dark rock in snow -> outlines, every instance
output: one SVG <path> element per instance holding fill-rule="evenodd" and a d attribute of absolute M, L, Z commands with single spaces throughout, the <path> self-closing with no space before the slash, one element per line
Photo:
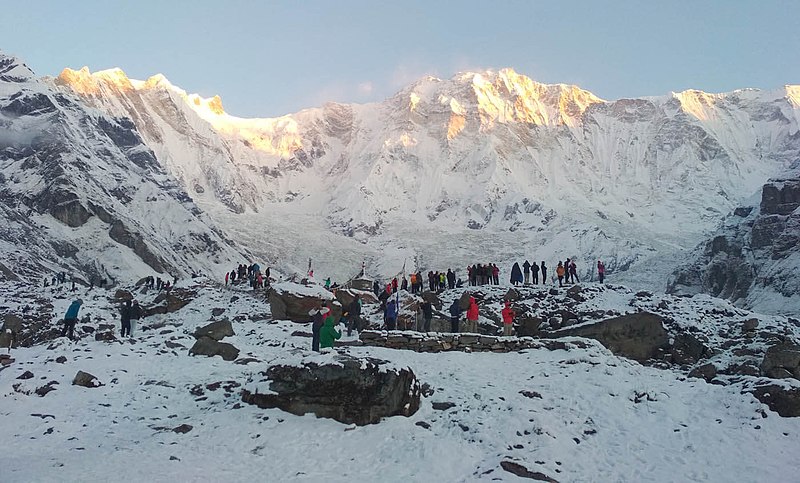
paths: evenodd
<path fill-rule="evenodd" d="M 193 429 L 193 426 L 188 424 L 182 424 L 172 429 L 173 432 L 181 434 L 185 434 L 189 432 Z"/>
<path fill-rule="evenodd" d="M 269 293 L 269 301 L 272 311 L 273 319 L 279 320 L 282 319 L 290 320 L 294 322 L 310 322 L 312 318 L 308 312 L 319 306 L 322 301 L 326 301 L 331 308 L 332 314 L 336 321 L 341 316 L 342 310 L 341 304 L 337 302 L 333 303 L 334 298 L 332 294 L 322 291 L 317 295 L 303 295 L 304 292 L 308 290 L 305 286 L 299 284 L 285 283 L 274 285 L 272 289 Z"/>
<path fill-rule="evenodd" d="M 235 335 L 230 320 L 226 319 L 220 321 L 216 321 L 197 329 L 193 334 L 196 339 L 199 339 L 203 337 L 207 337 L 219 341 L 226 337 Z"/>
<path fill-rule="evenodd" d="M 64 356 L 58 356 L 55 361 L 58 363 L 62 364 L 66 362 L 67 360 L 68 359 Z"/>
<path fill-rule="evenodd" d="M 689 372 L 689 376 L 692 377 L 701 378 L 709 382 L 716 377 L 717 369 L 715 365 L 710 363 L 708 363 L 700 366 L 696 367 Z"/>
<path fill-rule="evenodd" d="M 33 373 L 29 371 L 25 371 L 25 372 L 16 378 L 16 379 L 21 380 L 25 380 L 30 379 L 34 377 L 34 375 Z"/>
<path fill-rule="evenodd" d="M 764 375 L 773 378 L 783 378 L 792 377 L 796 379 L 800 379 L 800 345 L 785 343 L 768 348 L 761 365 L 761 370 Z"/>
<path fill-rule="evenodd" d="M 339 355 L 333 362 L 320 365 L 314 362 L 304 362 L 297 366 L 289 365 L 272 366 L 260 374 L 269 385 L 269 395 L 243 390 L 242 401 L 263 408 L 278 408 L 300 416 L 310 412 L 319 417 L 331 418 L 343 423 L 362 425 L 377 423 L 384 417 L 397 415 L 412 416 L 420 406 L 420 386 L 413 372 L 409 368 L 397 369 L 383 367 L 386 363 L 380 360 Z"/>
<path fill-rule="evenodd" d="M 73 385 L 77 385 L 89 388 L 94 388 L 98 387 L 102 385 L 97 379 L 94 375 L 82 371 L 78 371 L 72 382 Z"/>
<path fill-rule="evenodd" d="M 431 407 L 435 410 L 446 410 L 456 406 L 456 404 L 451 402 L 433 402 Z"/>
<path fill-rule="evenodd" d="M 189 351 L 189 355 L 203 355 L 211 357 L 219 355 L 226 361 L 234 361 L 238 356 L 240 350 L 231 344 L 217 341 L 209 337 L 199 337 L 195 343 Z"/>
<path fill-rule="evenodd" d="M 760 401 L 768 406 L 772 410 L 784 417 L 796 417 L 800 416 L 800 387 L 796 386 L 792 387 L 776 384 L 763 384 L 755 387 L 747 391 L 754 395 Z"/>
<path fill-rule="evenodd" d="M 558 336 L 575 336 L 596 339 L 613 353 L 625 357 L 642 362 L 655 357 L 661 350 L 669 345 L 668 332 L 664 329 L 662 317 L 648 312 L 642 312 L 622 316 L 584 326 L 558 331 Z"/>
<path fill-rule="evenodd" d="M 506 460 L 501 462 L 501 466 L 504 470 L 522 478 L 526 478 L 551 483 L 558 483 L 558 481 L 540 472 L 533 472 L 529 470 L 524 466 L 518 463 Z"/>
<path fill-rule="evenodd" d="M 671 350 L 672 358 L 672 362 L 679 364 L 693 364 L 697 362 L 707 354 L 709 350 L 701 341 L 691 334 L 687 333 L 682 333 L 675 336 Z"/>

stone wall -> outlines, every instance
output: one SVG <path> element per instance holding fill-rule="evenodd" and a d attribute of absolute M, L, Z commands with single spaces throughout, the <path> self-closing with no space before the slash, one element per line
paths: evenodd
<path fill-rule="evenodd" d="M 467 333 L 422 333 L 411 331 L 363 331 L 360 335 L 360 339 L 363 345 L 426 352 L 458 351 L 471 352 L 489 352 L 504 353 L 528 349 L 541 349 L 554 350 L 574 348 L 586 348 L 593 345 L 593 341 L 577 339 L 562 340 L 544 339 L 535 339 L 531 337 L 514 337 L 492 336 Z"/>

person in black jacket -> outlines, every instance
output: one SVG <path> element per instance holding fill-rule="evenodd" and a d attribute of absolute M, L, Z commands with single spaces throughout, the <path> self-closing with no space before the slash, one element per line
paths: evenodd
<path fill-rule="evenodd" d="M 538 277 L 539 269 L 538 265 L 534 263 L 531 266 L 532 285 L 537 285 L 538 283 Z"/>
<path fill-rule="evenodd" d="M 121 337 L 130 336 L 131 325 L 132 307 L 132 300 L 127 300 L 121 309 Z"/>
<path fill-rule="evenodd" d="M 424 323 L 423 322 L 422 332 L 430 332 L 431 321 L 433 316 L 432 309 L 432 304 L 428 301 L 423 301 L 422 308 Z"/>
<path fill-rule="evenodd" d="M 350 304 L 348 308 L 348 313 L 349 317 L 348 320 L 347 333 L 348 337 L 352 335 L 352 331 L 354 327 L 359 333 L 362 330 L 360 318 L 361 308 L 361 304 L 359 295 L 355 295 L 354 300 Z"/>
<path fill-rule="evenodd" d="M 312 350 L 318 352 L 320 348 L 320 332 L 324 324 L 325 318 L 328 314 L 330 310 L 327 306 L 327 304 L 324 300 L 319 307 L 311 310 L 309 314 L 312 318 Z"/>
<path fill-rule="evenodd" d="M 531 265 L 528 260 L 525 260 L 523 264 L 524 281 L 524 285 L 529 285 L 530 283 L 530 275 Z"/>
<path fill-rule="evenodd" d="M 542 261 L 541 264 L 542 284 L 545 285 L 547 284 L 547 268 L 544 261 Z"/>

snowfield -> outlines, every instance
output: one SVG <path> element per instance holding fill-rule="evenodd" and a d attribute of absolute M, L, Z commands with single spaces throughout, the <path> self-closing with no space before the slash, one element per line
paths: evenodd
<path fill-rule="evenodd" d="M 399 416 L 361 427 L 242 404 L 239 391 L 252 377 L 270 365 L 307 360 L 332 360 L 334 353 L 312 354 L 309 337 L 291 334 L 310 330 L 307 325 L 271 319 L 269 305 L 251 293 L 202 282 L 178 285 L 198 292 L 193 301 L 177 312 L 144 318 L 130 341 L 98 342 L 80 327 L 110 323 L 119 331 L 119 322 L 108 291 L 79 292 L 85 303 L 80 316 L 90 315 L 91 323 L 78 323 L 79 342 L 64 339 L 11 351 L 17 362 L 0 371 L 0 429 L 5 439 L 0 464 L 3 482 L 154 481 L 515 481 L 518 477 L 502 469 L 499 463 L 510 460 L 560 481 L 791 481 L 797 478 L 800 418 L 782 418 L 734 385 L 722 386 L 687 377 L 676 370 L 647 367 L 615 356 L 596 342 L 584 349 L 568 344 L 568 350 L 530 350 L 509 354 L 446 352 L 433 354 L 369 347 L 341 347 L 335 351 L 390 361 L 393 366 L 408 367 L 434 391 L 411 418 Z M 231 319 L 236 335 L 223 339 L 242 350 L 236 363 L 189 354 L 195 328 L 225 317 Z M 595 305 L 623 311 L 631 293 L 608 289 Z M 42 298 L 52 301 L 57 319 L 72 299 L 60 288 L 38 289 Z M 97 389 L 70 385 L 78 370 L 92 373 L 103 385 Z M 54 390 L 42 397 L 26 393 L 53 381 Z M 453 402 L 455 407 L 442 411 L 432 409 L 432 402 Z M 35 376 L 29 380 L 16 379 L 27 370 Z M 146 305 L 155 295 L 136 295 Z M 223 316 L 211 317 L 214 308 L 224 308 Z M 187 433 L 174 432 L 182 425 L 192 426 Z"/>

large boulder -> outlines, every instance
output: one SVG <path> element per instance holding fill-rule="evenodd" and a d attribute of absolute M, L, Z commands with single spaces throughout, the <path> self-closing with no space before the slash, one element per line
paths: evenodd
<path fill-rule="evenodd" d="M 800 380 L 800 345 L 785 343 L 768 348 L 764 357 L 761 367 L 762 374 L 772 378 L 785 378 L 792 377 Z"/>
<path fill-rule="evenodd" d="M 642 312 L 618 317 L 591 324 L 559 331 L 555 334 L 562 336 L 574 336 L 590 338 L 597 340 L 616 355 L 643 362 L 656 357 L 661 349 L 668 347 L 669 343 L 668 334 L 663 325 L 663 319 L 658 315 L 646 312 Z"/>
<path fill-rule="evenodd" d="M 216 341 L 221 341 L 224 337 L 235 335 L 230 320 L 224 319 L 225 320 L 216 321 L 197 329 L 193 335 L 197 339 L 204 337 L 210 338 Z"/>
<path fill-rule="evenodd" d="M 334 299 L 333 294 L 319 285 L 304 285 L 291 282 L 284 282 L 273 284 L 269 294 L 269 300 L 273 319 L 290 320 L 294 322 L 307 322 L 312 319 L 308 312 L 317 307 L 325 300 L 332 309 L 333 315 L 337 321 L 342 312 L 342 305 Z"/>
<path fill-rule="evenodd" d="M 343 423 L 362 425 L 377 423 L 384 417 L 397 415 L 412 416 L 420 406 L 420 385 L 411 369 L 389 367 L 385 361 L 369 358 L 357 358 L 338 354 L 331 362 L 302 361 L 296 365 L 280 365 L 270 367 L 248 385 L 243 392 L 242 398 L 244 402 L 263 408 L 278 408 L 296 415 L 312 413 L 318 417 L 331 418 Z"/>
<path fill-rule="evenodd" d="M 231 344 L 217 341 L 209 337 L 199 337 L 195 343 L 189 351 L 189 355 L 203 355 L 211 357 L 219 355 L 226 361 L 234 361 L 238 356 L 240 350 Z"/>

